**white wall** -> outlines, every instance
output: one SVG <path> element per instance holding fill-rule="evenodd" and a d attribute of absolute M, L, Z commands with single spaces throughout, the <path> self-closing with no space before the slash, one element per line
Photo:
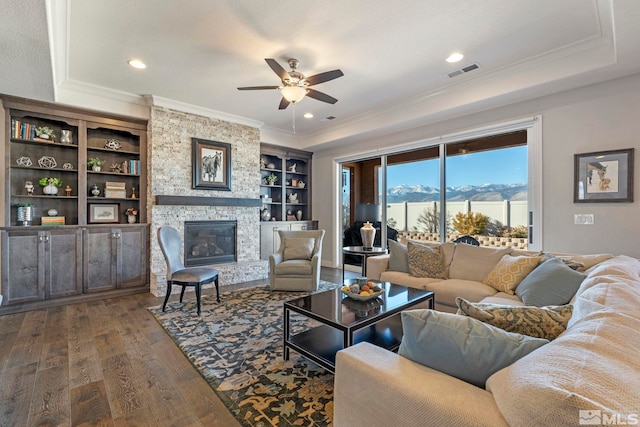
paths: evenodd
<path fill-rule="evenodd" d="M 548 96 L 421 127 L 403 133 L 388 135 L 385 139 L 367 140 L 346 146 L 316 152 L 313 159 L 314 217 L 327 232 L 323 254 L 323 264 L 337 266 L 340 258 L 341 237 L 335 231 L 338 224 L 336 209 L 338 198 L 335 194 L 336 182 L 335 158 L 366 152 L 395 145 L 406 144 L 423 139 L 541 114 L 543 127 L 543 174 L 541 178 L 543 191 L 543 212 L 542 249 L 548 251 L 579 253 L 603 253 L 624 254 L 640 258 L 640 217 L 638 183 L 640 172 L 635 168 L 634 203 L 573 203 L 573 154 L 616 149 L 635 148 L 636 159 L 640 154 L 640 73 L 632 76 Z M 589 213 L 595 215 L 595 225 L 573 225 L 574 214 Z"/>

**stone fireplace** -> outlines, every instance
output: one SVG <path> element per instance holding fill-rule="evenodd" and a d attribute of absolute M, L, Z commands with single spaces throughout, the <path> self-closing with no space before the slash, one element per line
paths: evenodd
<path fill-rule="evenodd" d="M 233 239 L 235 244 L 234 254 L 212 261 L 219 274 L 220 286 L 268 278 L 268 261 L 260 260 L 260 203 L 259 199 L 260 177 L 260 130 L 255 127 L 152 105 L 149 125 L 148 160 L 148 217 L 151 225 L 150 251 L 151 293 L 162 296 L 166 290 L 166 265 L 157 240 L 157 229 L 162 226 L 170 226 L 178 230 L 184 243 L 189 237 L 185 232 L 185 223 L 218 222 L 235 223 L 235 240 L 228 236 L 213 239 L 217 247 Z M 231 144 L 231 191 L 192 189 L 192 141 L 191 137 Z"/>
<path fill-rule="evenodd" d="M 228 263 L 237 261 L 236 254 L 236 221 L 186 221 L 184 224 L 184 264 L 188 267 Z"/>

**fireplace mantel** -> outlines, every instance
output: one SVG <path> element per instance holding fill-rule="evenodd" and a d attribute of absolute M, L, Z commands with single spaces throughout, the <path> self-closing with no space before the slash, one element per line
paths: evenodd
<path fill-rule="evenodd" d="M 216 197 L 192 196 L 156 195 L 156 205 L 171 205 L 194 206 L 230 206 L 253 207 L 262 207 L 262 201 L 258 198 L 234 198 Z"/>

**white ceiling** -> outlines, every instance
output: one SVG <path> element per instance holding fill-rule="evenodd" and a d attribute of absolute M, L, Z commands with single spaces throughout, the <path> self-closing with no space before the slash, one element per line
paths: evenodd
<path fill-rule="evenodd" d="M 263 141 L 294 144 L 302 148 L 316 149 L 399 131 L 501 105 L 640 72 L 640 1 L 634 0 L 278 0 L 45 0 L 3 0 L 0 4 L 0 92 L 15 95 L 139 115 L 151 94 L 156 105 L 166 105 L 260 126 Z M 300 60 L 299 71 L 308 76 L 340 67 L 345 76 L 313 87 L 340 100 L 334 106 L 306 97 L 295 107 L 296 134 L 292 133 L 293 107 L 279 111 L 279 91 L 237 91 L 238 86 L 277 85 L 280 81 L 263 59 L 275 57 L 286 70 L 288 57 Z M 452 79 L 446 73 L 476 62 L 481 69 Z M 128 58 L 141 58 L 148 66 L 146 70 L 135 70 L 127 65 Z M 452 51 L 464 52 L 465 58 L 455 65 L 444 61 Z M 301 118 L 306 111 L 316 115 L 312 120 Z"/>

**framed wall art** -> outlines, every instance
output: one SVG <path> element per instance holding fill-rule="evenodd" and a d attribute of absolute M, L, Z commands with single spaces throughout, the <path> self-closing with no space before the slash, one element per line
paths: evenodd
<path fill-rule="evenodd" d="M 119 223 L 119 203 L 89 203 L 89 223 Z"/>
<path fill-rule="evenodd" d="M 205 140 L 196 138 L 192 138 L 192 188 L 197 189 L 219 190 L 224 191 L 231 191 L 231 144 Z"/>
<path fill-rule="evenodd" d="M 585 203 L 602 202 L 606 203 L 617 202 L 633 202 L 633 148 L 627 149 L 606 151 L 578 154 L 574 155 L 574 203 Z"/>

